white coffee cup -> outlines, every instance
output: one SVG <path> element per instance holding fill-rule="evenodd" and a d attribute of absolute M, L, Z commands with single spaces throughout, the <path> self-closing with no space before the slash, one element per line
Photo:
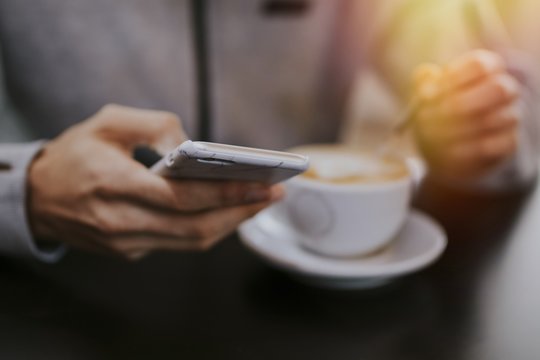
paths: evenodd
<path fill-rule="evenodd" d="M 405 171 L 398 175 L 382 178 L 377 176 L 339 182 L 316 179 L 299 176 L 286 182 L 287 195 L 284 200 L 274 206 L 272 210 L 277 219 L 295 231 L 297 239 L 303 247 L 323 255 L 341 257 L 361 255 L 373 252 L 387 245 L 399 231 L 405 220 L 408 213 L 412 188 L 410 175 L 406 168 L 405 162 L 400 162 Z M 329 160 L 336 164 L 345 159 L 342 155 L 354 160 L 354 150 L 325 145 L 299 147 L 291 150 L 313 158 L 329 152 Z M 370 160 L 378 162 L 378 157 Z M 335 149 L 339 151 L 332 153 Z"/>

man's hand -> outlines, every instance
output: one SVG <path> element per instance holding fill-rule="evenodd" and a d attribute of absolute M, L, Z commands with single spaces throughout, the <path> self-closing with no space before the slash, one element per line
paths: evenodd
<path fill-rule="evenodd" d="M 145 144 L 164 152 L 173 148 L 185 139 L 179 119 L 171 113 L 135 109 L 110 104 L 88 120 L 69 129 L 56 139 L 47 144 L 42 152 L 31 165 L 28 178 L 28 213 L 33 234 L 38 239 L 58 241 L 82 248 L 115 253 L 131 259 L 136 259 L 154 250 L 206 250 L 233 230 L 244 220 L 252 216 L 283 195 L 283 189 L 279 186 L 270 187 L 262 184 L 238 182 L 200 181 L 174 181 L 163 178 L 152 173 L 142 165 L 132 159 L 132 151 L 135 146 Z"/>
<path fill-rule="evenodd" d="M 503 59 L 497 54 L 484 50 L 476 50 L 464 55 L 438 71 L 434 66 L 422 65 L 416 71 L 416 85 L 418 96 L 422 99 L 422 107 L 415 124 L 415 132 L 421 150 L 434 174 L 446 179 L 473 180 L 485 174 L 504 161 L 514 153 L 516 149 L 518 124 L 521 117 L 520 84 L 506 71 Z"/>

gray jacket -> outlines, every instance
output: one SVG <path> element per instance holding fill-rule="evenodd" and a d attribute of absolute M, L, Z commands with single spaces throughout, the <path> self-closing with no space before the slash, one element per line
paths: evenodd
<path fill-rule="evenodd" d="M 180 116 L 189 136 L 198 139 L 197 85 L 192 12 L 189 0 L 0 0 L 0 38 L 6 99 L 12 114 L 18 114 L 18 127 L 28 130 L 29 139 L 46 139 L 54 137 L 69 126 L 90 116 L 105 104 L 112 102 L 130 106 L 172 111 Z M 272 7 L 269 0 L 209 0 L 205 15 L 210 86 L 209 99 L 211 104 L 210 139 L 217 142 L 281 149 L 304 143 L 335 141 L 343 118 L 345 100 L 358 70 L 367 64 L 366 50 L 373 30 L 373 1 L 343 0 L 305 0 L 306 9 Z M 44 260 L 53 260 L 59 254 L 38 251 L 32 241 L 25 214 L 25 180 L 28 164 L 40 147 L 40 141 L 0 145 L 0 252 L 13 255 L 35 255 Z M 0 130 L 8 128 L 4 113 Z M 2 140 L 9 139 L 8 135 L 0 134 Z"/>
<path fill-rule="evenodd" d="M 17 127 L 29 130 L 30 139 L 52 138 L 68 127 L 90 116 L 106 104 L 111 102 L 131 106 L 172 111 L 180 116 L 189 136 L 198 138 L 196 98 L 197 90 L 190 2 L 186 0 L 91 0 L 0 0 L 0 37 L 6 98 L 12 114 L 18 114 Z M 305 10 L 268 8 L 268 1 L 250 0 L 210 0 L 205 14 L 211 88 L 212 117 L 210 139 L 219 142 L 280 149 L 308 142 L 327 142 L 336 140 L 342 115 L 343 103 L 355 71 L 362 66 L 364 37 L 368 34 L 369 22 L 362 19 L 364 2 L 309 0 Z M 0 144 L 0 162 L 6 165 L 0 172 L 0 252 L 15 255 L 37 255 L 46 260 L 52 257 L 37 251 L 32 242 L 25 215 L 25 177 L 28 164 L 41 143 Z M 4 114 L 2 120 L 5 130 L 8 120 Z M 9 135 L 3 133 L 0 137 L 9 140 Z"/>

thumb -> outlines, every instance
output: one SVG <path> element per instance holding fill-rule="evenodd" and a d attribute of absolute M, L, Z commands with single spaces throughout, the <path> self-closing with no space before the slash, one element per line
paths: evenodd
<path fill-rule="evenodd" d="M 413 73 L 413 80 L 414 94 L 422 100 L 430 101 L 433 100 L 439 96 L 441 91 L 440 86 L 440 79 L 442 78 L 443 72 L 442 68 L 436 64 L 428 63 L 418 65 Z"/>
<path fill-rule="evenodd" d="M 147 110 L 117 105 L 107 105 L 100 110 L 91 120 L 94 129 L 101 137 L 118 144 L 127 151 L 131 151 L 135 147 L 139 145 L 147 145 L 152 147 L 162 153 L 166 153 L 171 150 L 187 139 L 187 137 L 181 126 L 181 121 L 175 114 L 163 111 Z"/>

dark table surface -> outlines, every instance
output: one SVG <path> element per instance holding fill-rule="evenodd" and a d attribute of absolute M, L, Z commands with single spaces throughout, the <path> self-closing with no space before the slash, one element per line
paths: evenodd
<path fill-rule="evenodd" d="M 351 291 L 329 291 L 305 286 L 268 267 L 242 246 L 234 235 L 209 253 L 156 254 L 136 263 L 71 251 L 59 264 L 49 265 L 0 258 L 0 359 L 169 359 L 440 359 L 511 360 L 540 359 L 540 195 L 533 187 L 525 191 L 503 195 L 469 195 L 449 191 L 427 184 L 415 204 L 438 219 L 449 232 L 449 248 L 433 267 L 375 290 Z"/>

